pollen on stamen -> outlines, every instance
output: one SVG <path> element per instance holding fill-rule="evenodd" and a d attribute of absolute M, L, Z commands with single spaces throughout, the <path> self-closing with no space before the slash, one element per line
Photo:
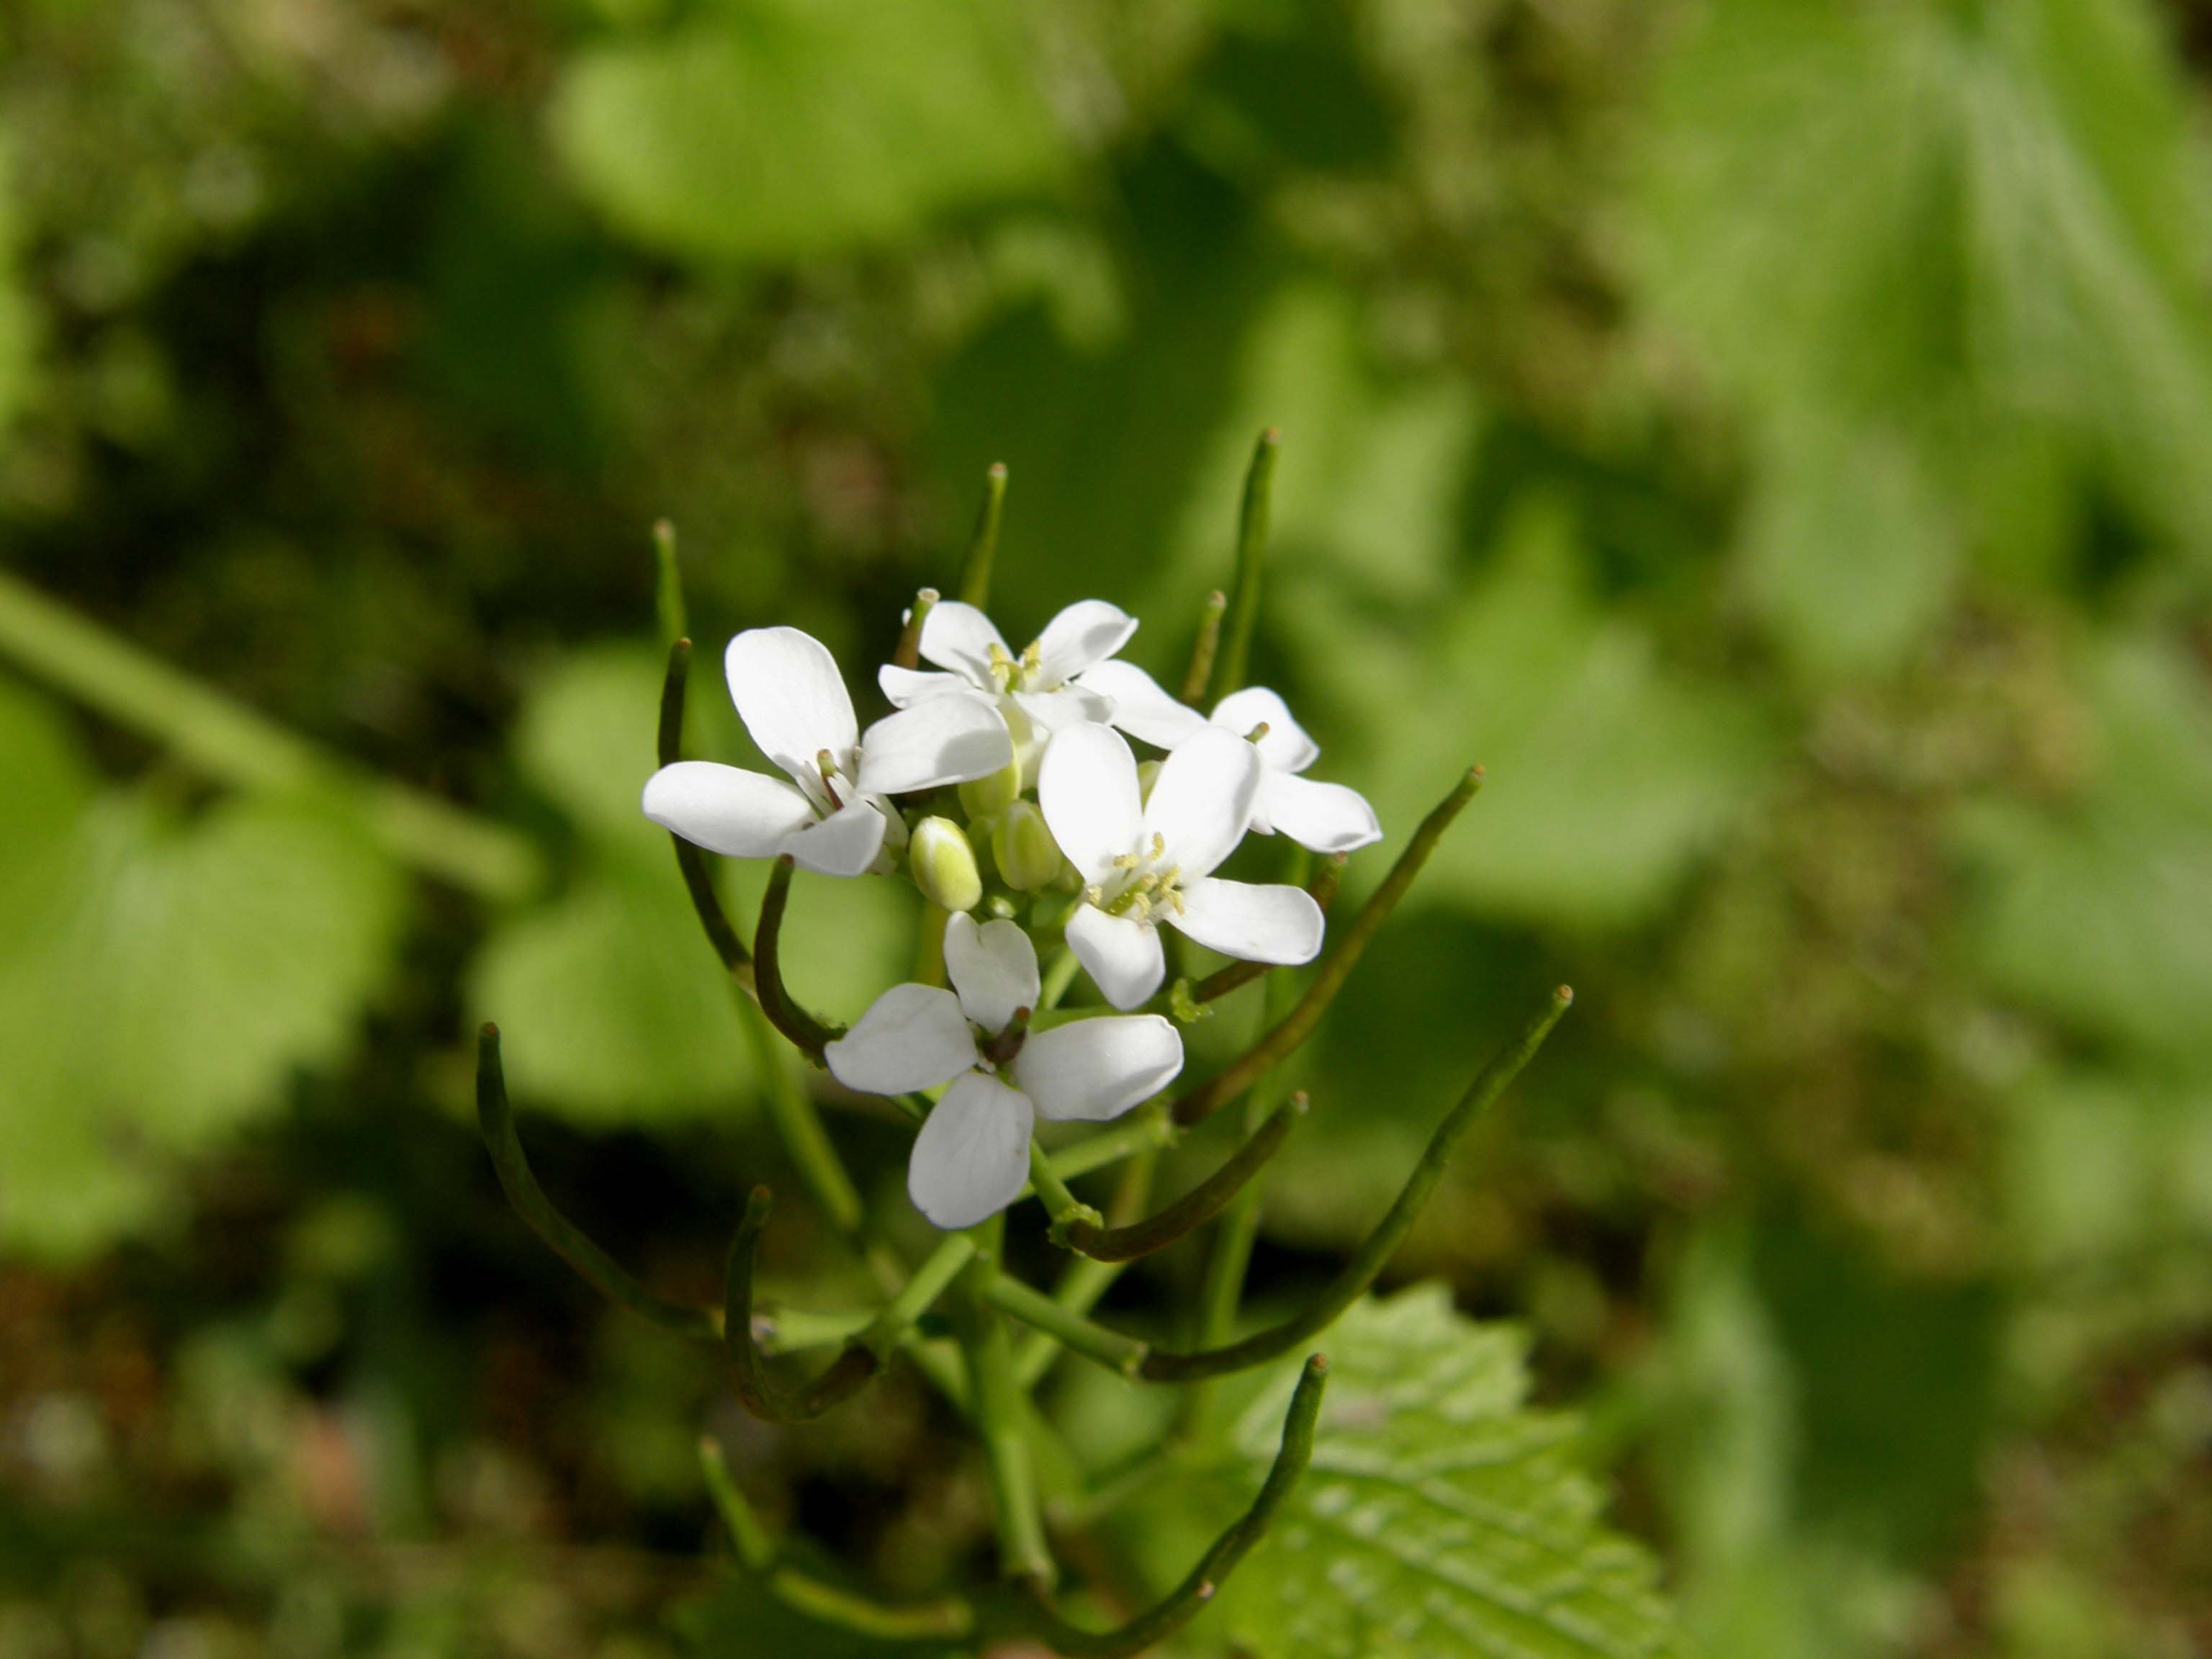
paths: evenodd
<path fill-rule="evenodd" d="M 1247 734 L 1248 740 L 1255 744 L 1262 740 L 1268 733 L 1271 728 L 1267 721 L 1260 721 Z"/>
<path fill-rule="evenodd" d="M 1163 832 L 1154 831 L 1152 840 L 1151 857 L 1155 860 L 1164 858 L 1165 848 L 1164 837 Z"/>

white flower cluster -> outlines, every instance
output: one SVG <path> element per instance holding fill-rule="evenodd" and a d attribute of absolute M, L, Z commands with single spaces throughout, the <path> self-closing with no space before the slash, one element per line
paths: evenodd
<path fill-rule="evenodd" d="M 944 601 L 925 615 L 918 653 L 939 672 L 884 666 L 878 684 L 896 711 L 862 732 L 831 653 L 807 634 L 787 627 L 750 630 L 730 641 L 725 663 L 732 700 L 753 741 L 793 781 L 710 762 L 683 762 L 656 771 L 642 792 L 645 816 L 696 845 L 732 857 L 790 856 L 799 867 L 838 877 L 908 868 L 926 895 L 951 912 L 943 948 L 951 990 L 910 983 L 887 991 L 824 1058 L 847 1087 L 891 1096 L 943 1088 L 917 1139 L 908 1175 L 913 1200 L 940 1228 L 971 1225 L 1010 1204 L 1026 1180 L 1033 1120 L 1109 1120 L 1161 1090 L 1182 1066 L 1181 1035 L 1157 1013 L 1093 1017 L 1030 1031 L 1042 993 L 1036 945 L 1014 920 L 1013 895 L 1065 895 L 1054 924 L 1108 1004 L 1127 1012 L 1153 998 L 1165 978 L 1162 923 L 1226 956 L 1266 964 L 1301 964 L 1320 951 L 1324 920 L 1313 897 L 1297 886 L 1237 882 L 1212 875 L 1249 831 L 1285 836 L 1321 853 L 1344 853 L 1381 837 L 1372 809 L 1352 789 L 1303 777 L 1320 752 L 1276 694 L 1257 687 L 1231 692 L 1206 715 L 1176 701 L 1139 668 L 1115 659 L 1139 624 L 1114 605 L 1091 599 L 1066 607 L 1018 654 L 977 607 Z M 957 786 L 967 825 L 931 814 L 909 823 L 894 799 Z M 1142 769 L 1122 732 L 1166 752 Z M 977 843 L 988 848 L 995 884 L 986 884 Z"/>

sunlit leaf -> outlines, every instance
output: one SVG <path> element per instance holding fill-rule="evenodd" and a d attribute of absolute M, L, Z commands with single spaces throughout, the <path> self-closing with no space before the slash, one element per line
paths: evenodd
<path fill-rule="evenodd" d="M 1356 1306 L 1327 1336 L 1330 1385 L 1310 1469 L 1270 1534 L 1229 1583 L 1212 1618 L 1255 1650 L 1334 1659 L 1484 1659 L 1506 1652 L 1529 1659 L 1624 1659 L 1680 1650 L 1647 1553 L 1602 1527 L 1603 1495 L 1579 1462 L 1574 1420 L 1527 1407 L 1526 1338 L 1511 1328 L 1480 1325 L 1455 1313 L 1444 1286 L 1426 1285 Z M 1239 1482 L 1257 1481 L 1274 1452 L 1291 1379 L 1282 1376 L 1240 1418 L 1235 1438 L 1246 1464 Z"/>
<path fill-rule="evenodd" d="M 404 877 L 347 822 L 293 808 L 225 799 L 196 817 L 180 817 L 140 793 L 89 797 L 52 719 L 24 699 L 0 700 L 0 757 L 12 783 L 9 902 L 0 908 L 0 1052 L 7 1054 L 8 1090 L 0 1097 L 0 1245 L 52 1255 L 83 1253 L 143 1223 L 162 1195 L 172 1155 L 193 1151 L 278 1104 L 293 1073 L 338 1062 L 355 1042 L 362 1008 L 387 970 L 402 912 Z"/>
<path fill-rule="evenodd" d="M 1024 52 L 1018 15 L 988 0 L 873 0 L 827 6 L 790 0 L 728 0 L 697 9 L 667 32 L 589 47 L 568 64 L 552 104 L 554 143 L 580 191 L 627 234 L 670 252 L 718 259 L 777 259 L 833 252 L 909 234 L 942 212 L 1048 189 L 1060 167 L 1058 143 Z"/>

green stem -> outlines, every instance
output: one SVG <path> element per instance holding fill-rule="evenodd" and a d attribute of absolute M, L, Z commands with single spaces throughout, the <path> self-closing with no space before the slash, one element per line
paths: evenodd
<path fill-rule="evenodd" d="M 1167 1112 L 1149 1103 L 1127 1115 L 1112 1127 L 1050 1156 L 1047 1162 L 1050 1174 L 1061 1183 L 1102 1169 L 1146 1149 L 1172 1147 L 1181 1134 Z M 1034 1179 L 1019 1191 L 1017 1199 L 1033 1195 L 1037 1190 Z"/>
<path fill-rule="evenodd" d="M 757 1245 L 773 1206 L 772 1195 L 765 1186 L 754 1188 L 732 1248 L 726 1276 L 723 1336 L 735 1391 L 746 1409 L 762 1420 L 783 1425 L 811 1421 L 862 1389 L 880 1370 L 881 1357 L 863 1342 L 848 1343 L 834 1362 L 815 1379 L 795 1392 L 769 1376 L 754 1328 L 753 1280 Z"/>
<path fill-rule="evenodd" d="M 1030 1144 L 1031 1187 L 1043 1203 L 1050 1219 L 1050 1234 L 1054 1242 L 1065 1245 L 1068 1232 L 1076 1226 L 1102 1226 L 1103 1218 L 1097 1210 L 1077 1199 L 1057 1172 L 1042 1146 L 1032 1138 Z"/>
<path fill-rule="evenodd" d="M 1004 463 L 994 463 L 987 471 L 985 494 L 963 565 L 959 596 L 963 602 L 980 608 L 987 606 L 988 598 L 1007 483 L 1007 470 Z"/>
<path fill-rule="evenodd" d="M 1149 1351 L 1149 1345 L 1100 1326 L 1018 1279 L 1000 1273 L 993 1278 L 988 1292 L 993 1304 L 1001 1311 L 1123 1376 L 1133 1378 Z M 1014 1372 L 1018 1387 L 1019 1367 Z"/>
<path fill-rule="evenodd" d="M 757 993 L 760 1008 L 773 1025 L 818 1067 L 826 1066 L 823 1050 L 838 1033 L 817 1019 L 787 994 L 780 970 L 780 935 L 796 863 L 787 853 L 776 858 L 762 903 L 755 936 L 753 956 Z"/>
<path fill-rule="evenodd" d="M 1041 985 L 1038 1012 L 1057 1008 L 1072 984 L 1081 965 L 1072 949 L 1063 947 L 1047 967 Z"/>
<path fill-rule="evenodd" d="M 1177 1121 L 1186 1125 L 1196 1122 L 1243 1092 L 1301 1045 L 1311 1033 L 1378 930 L 1417 876 L 1448 827 L 1481 787 L 1485 774 L 1480 766 L 1469 769 L 1455 789 L 1426 816 L 1386 878 L 1342 935 L 1301 1000 L 1285 1018 L 1243 1057 L 1206 1083 L 1196 1086 L 1178 1099 L 1174 1109 Z"/>
<path fill-rule="evenodd" d="M 961 1345 L 968 1364 L 976 1426 L 982 1440 L 994 1495 L 1003 1574 L 1010 1579 L 1049 1585 L 1056 1573 L 1044 1534 L 1030 1448 L 1024 1430 L 1024 1400 L 1014 1376 L 1010 1337 L 994 1297 L 1004 1220 L 1001 1214 L 976 1228 L 978 1251 L 960 1275 Z"/>
<path fill-rule="evenodd" d="M 934 1249 L 897 1293 L 857 1337 L 858 1344 L 884 1359 L 903 1341 L 921 1318 L 942 1297 L 976 1255 L 976 1243 L 967 1232 L 945 1234 Z"/>
<path fill-rule="evenodd" d="M 719 1340 L 722 1331 L 716 1315 L 708 1310 L 672 1303 L 649 1292 L 552 1204 L 534 1176 L 517 1134 L 504 1083 L 497 1027 L 486 1024 L 479 1033 L 476 1095 L 481 1133 L 501 1185 L 514 1209 L 550 1248 L 599 1293 L 666 1329 L 710 1341 Z"/>
<path fill-rule="evenodd" d="M 1486 1066 L 1438 1126 L 1423 1155 L 1390 1210 L 1312 1304 L 1290 1319 L 1237 1342 L 1180 1353 L 1152 1351 L 1139 1373 L 1147 1381 L 1172 1382 L 1218 1376 L 1264 1364 L 1290 1352 L 1330 1324 L 1373 1283 L 1412 1225 L 1443 1172 L 1454 1148 L 1468 1127 L 1492 1103 L 1530 1060 L 1573 1001 L 1571 989 L 1562 986 L 1515 1041 Z"/>
<path fill-rule="evenodd" d="M 738 1019 L 764 1082 L 767 1109 L 774 1128 L 813 1199 L 837 1232 L 860 1245 L 866 1218 L 862 1198 L 842 1163 L 800 1077 L 793 1072 L 772 1039 L 768 1022 L 762 1010 L 747 1000 L 738 1007 Z"/>
<path fill-rule="evenodd" d="M 701 1472 L 711 1500 L 729 1533 L 739 1559 L 783 1604 L 820 1622 L 870 1638 L 890 1642 L 958 1640 L 970 1634 L 975 1623 L 972 1608 L 958 1599 L 902 1606 L 885 1606 L 781 1563 L 779 1546 L 747 1503 L 729 1469 L 719 1443 L 708 1436 L 700 1443 Z"/>
<path fill-rule="evenodd" d="M 1328 1363 L 1317 1353 L 1308 1359 L 1291 1395 L 1278 1453 L 1250 1508 L 1215 1540 L 1182 1581 L 1160 1603 L 1114 1630 L 1093 1633 L 1067 1623 L 1051 1606 L 1041 1587 L 1033 1590 L 1034 1604 L 1013 1616 L 1014 1627 L 1066 1659 L 1131 1659 L 1163 1642 L 1201 1611 L 1214 1598 L 1221 1583 L 1267 1531 L 1309 1465 L 1325 1387 Z"/>
<path fill-rule="evenodd" d="M 1074 1222 L 1066 1229 L 1068 1247 L 1102 1263 L 1128 1262 L 1170 1246 L 1218 1213 L 1241 1194 L 1280 1146 L 1297 1118 L 1307 1109 L 1307 1098 L 1302 1091 L 1289 1097 L 1209 1178 L 1147 1218 L 1121 1226 L 1097 1226 Z"/>
<path fill-rule="evenodd" d="M 1224 696 L 1243 686 L 1260 606 L 1264 562 L 1269 533 L 1272 483 L 1280 442 L 1279 430 L 1271 428 L 1262 433 L 1255 445 L 1246 477 L 1240 509 L 1233 601 L 1228 615 L 1217 664 L 1218 690 Z"/>
<path fill-rule="evenodd" d="M 764 1354 L 785 1355 L 842 1343 L 860 1334 L 878 1316 L 875 1310 L 816 1310 L 784 1307 L 756 1310 L 754 1329 Z"/>
<path fill-rule="evenodd" d="M 1127 1264 L 1078 1255 L 1066 1265 L 1053 1293 L 1054 1302 L 1071 1313 L 1087 1316 Z M 1145 1148 L 1132 1157 L 1123 1168 L 1106 1212 L 1109 1224 L 1122 1225 L 1133 1222 L 1147 1206 L 1158 1161 L 1158 1148 Z M 1065 1350 L 1046 1333 L 1033 1330 L 1017 1348 L 1016 1375 L 1024 1392 L 1033 1393 Z"/>
<path fill-rule="evenodd" d="M 1222 590 L 1210 592 L 1204 605 L 1190 661 L 1181 690 L 1181 702 L 1195 706 L 1206 696 L 1217 655 L 1227 599 Z"/>
<path fill-rule="evenodd" d="M 302 738 L 192 677 L 168 665 L 4 572 L 0 572 L 0 654 L 119 725 L 160 743 L 210 778 L 252 793 L 337 807 L 386 853 L 422 872 L 489 900 L 504 902 L 524 899 L 542 887 L 546 872 L 537 847 L 519 833 L 408 787 L 384 779 Z"/>

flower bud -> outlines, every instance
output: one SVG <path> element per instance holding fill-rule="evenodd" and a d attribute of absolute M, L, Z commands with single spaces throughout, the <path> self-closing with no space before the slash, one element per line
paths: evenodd
<path fill-rule="evenodd" d="M 1018 759 L 994 774 L 959 784 L 957 792 L 961 805 L 971 818 L 989 817 L 1003 811 L 1015 800 L 1021 790 L 1021 769 Z"/>
<path fill-rule="evenodd" d="M 1017 801 L 1009 805 L 992 832 L 991 848 L 1000 874 L 1011 887 L 1024 891 L 1034 890 L 1048 884 L 1060 873 L 1062 856 L 1037 805 L 1026 801 Z"/>
<path fill-rule="evenodd" d="M 934 816 L 923 819 L 913 830 L 908 849 L 908 865 L 917 885 L 929 901 L 948 912 L 965 912 L 973 908 L 982 898 L 982 884 L 975 853 L 963 829 L 945 817 Z"/>

